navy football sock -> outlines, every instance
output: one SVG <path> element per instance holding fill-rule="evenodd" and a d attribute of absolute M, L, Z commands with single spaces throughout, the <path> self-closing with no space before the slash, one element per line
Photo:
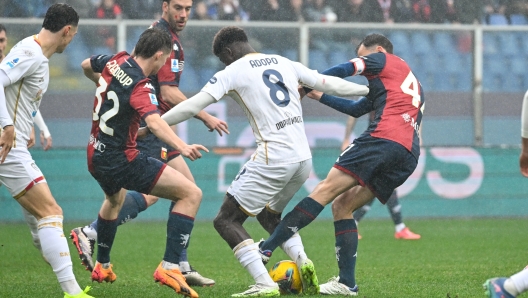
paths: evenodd
<path fill-rule="evenodd" d="M 264 241 L 260 247 L 261 250 L 269 250 L 273 251 L 292 236 L 299 230 L 305 227 L 315 219 L 324 208 L 321 204 L 309 197 L 306 197 L 297 204 L 292 211 L 285 215 L 270 237 L 265 241 Z"/>
<path fill-rule="evenodd" d="M 345 219 L 334 222 L 336 243 L 335 246 L 336 256 L 339 269 L 339 282 L 344 284 L 352 288 L 356 285 L 355 276 L 355 270 L 357 251 L 358 244 L 357 227 L 354 219 Z"/>
<path fill-rule="evenodd" d="M 179 260 L 179 262 L 188 262 L 187 251 L 187 250 L 185 247 L 181 252 Z"/>
<path fill-rule="evenodd" d="M 171 212 L 167 224 L 167 234 L 166 247 L 165 254 L 163 260 L 170 263 L 177 264 L 179 263 L 182 250 L 188 246 L 189 242 L 190 235 L 192 231 L 194 224 L 194 218 L 175 212 Z"/>
<path fill-rule="evenodd" d="M 123 205 L 118 216 L 118 225 L 123 224 L 137 217 L 139 213 L 147 209 L 147 203 L 143 195 L 143 194 L 133 191 L 129 191 L 126 195 Z M 91 229 L 97 230 L 97 219 L 90 224 Z"/>
<path fill-rule="evenodd" d="M 110 262 L 110 253 L 115 237 L 117 231 L 118 223 L 117 219 L 109 220 L 104 219 L 99 216 L 98 221 L 97 229 L 98 239 L 97 261 L 100 263 L 106 263 Z"/>

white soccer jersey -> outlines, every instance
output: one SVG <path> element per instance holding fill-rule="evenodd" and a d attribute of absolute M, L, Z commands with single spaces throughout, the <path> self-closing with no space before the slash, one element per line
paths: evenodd
<path fill-rule="evenodd" d="M 40 45 L 36 36 L 30 36 L 18 42 L 0 64 L 0 69 L 4 71 L 11 81 L 11 85 L 5 88 L 6 101 L 9 114 L 13 118 L 16 135 L 16 147 L 27 147 L 27 143 L 33 126 L 33 118 L 37 112 L 39 107 L 41 98 L 48 88 L 49 78 L 49 72 L 48 59 L 44 56 Z"/>
<path fill-rule="evenodd" d="M 218 100 L 228 93 L 243 109 L 253 130 L 258 147 L 251 159 L 255 161 L 267 164 L 286 164 L 298 162 L 311 158 L 311 153 L 305 133 L 298 87 L 299 83 L 314 86 L 319 75 L 316 71 L 311 70 L 299 63 L 277 55 L 269 55 L 258 53 L 253 53 L 239 59 L 215 75 L 201 90 L 208 93 Z"/>

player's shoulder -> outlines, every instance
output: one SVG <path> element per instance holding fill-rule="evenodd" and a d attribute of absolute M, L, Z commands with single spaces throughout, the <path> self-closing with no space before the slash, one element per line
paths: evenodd
<path fill-rule="evenodd" d="M 23 58 L 41 60 L 47 59 L 43 53 L 40 45 L 33 35 L 25 38 L 20 41 L 10 50 L 9 54 L 13 55 L 17 55 Z"/>
<path fill-rule="evenodd" d="M 158 28 L 172 35 L 171 33 L 172 33 L 169 26 L 168 22 L 162 18 L 160 18 L 160 19 L 154 22 L 150 27 L 153 27 Z"/>

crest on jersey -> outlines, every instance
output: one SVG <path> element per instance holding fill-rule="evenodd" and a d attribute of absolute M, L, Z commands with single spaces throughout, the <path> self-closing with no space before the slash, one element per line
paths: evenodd
<path fill-rule="evenodd" d="M 149 97 L 152 104 L 157 105 L 158 105 L 158 103 L 157 98 L 155 94 L 149 93 Z"/>
<path fill-rule="evenodd" d="M 217 78 L 216 77 L 212 77 L 209 81 L 210 84 L 215 84 L 217 82 Z"/>
<path fill-rule="evenodd" d="M 6 63 L 10 68 L 14 68 L 17 63 L 19 62 L 19 58 L 17 58 L 13 59 L 13 60 Z"/>
<path fill-rule="evenodd" d="M 171 71 L 174 72 L 178 72 L 180 71 L 179 64 L 179 60 L 177 59 L 171 59 Z"/>

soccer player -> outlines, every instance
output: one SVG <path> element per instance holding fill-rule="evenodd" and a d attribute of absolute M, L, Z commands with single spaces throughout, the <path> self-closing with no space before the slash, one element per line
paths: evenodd
<path fill-rule="evenodd" d="M 358 289 L 355 278 L 355 267 L 358 243 L 357 228 L 352 212 L 376 197 L 385 204 L 396 187 L 402 184 L 412 173 L 416 167 L 420 152 L 418 131 L 421 121 L 424 104 L 423 89 L 405 61 L 394 55 L 392 43 L 384 36 L 379 34 L 370 34 L 363 39 L 356 50 L 358 57 L 329 69 L 324 73 L 341 77 L 353 75 L 364 75 L 369 81 L 369 95 L 357 101 L 349 100 L 313 91 L 308 95 L 324 104 L 349 115 L 357 117 L 375 110 L 375 119 L 370 124 L 366 131 L 343 151 L 325 179 L 319 183 L 311 194 L 300 202 L 291 212 L 286 215 L 270 237 L 261 243 L 259 252 L 265 262 L 276 248 L 296 231 L 300 230 L 314 220 L 327 204 L 333 201 L 332 208 L 336 241 L 335 248 L 339 271 L 339 276 L 320 286 L 320 294 L 357 295 Z M 344 197 L 340 195 L 353 187 L 353 195 Z"/>
<path fill-rule="evenodd" d="M 208 150 L 201 145 L 188 145 L 176 136 L 170 127 L 160 118 L 155 90 L 148 76 L 155 74 L 163 67 L 170 54 L 173 45 L 169 34 L 158 28 L 151 28 L 143 32 L 135 48 L 133 57 L 123 51 L 113 56 L 99 55 L 82 61 L 82 67 L 86 76 L 98 84 L 95 96 L 92 130 L 87 150 L 89 171 L 99 184 L 105 193 L 105 199 L 99 213 L 97 229 L 98 239 L 97 261 L 92 272 L 92 280 L 99 282 L 114 282 L 116 278 L 110 262 L 110 253 L 118 225 L 118 216 L 128 189 L 143 193 L 164 197 L 174 202 L 167 223 L 167 237 L 165 255 L 162 261 L 154 273 L 154 280 L 174 289 L 178 293 L 192 297 L 198 297 L 197 293 L 187 285 L 178 265 L 181 252 L 186 246 L 193 227 L 195 218 L 202 196 L 201 190 L 181 173 L 156 159 L 150 157 L 136 149 L 136 137 L 141 118 L 145 121 L 149 129 L 164 142 L 176 149 L 185 157 L 194 160 L 201 157 L 199 150 Z"/>
<path fill-rule="evenodd" d="M 153 27 L 160 28 L 171 35 L 173 45 L 170 57 L 156 75 L 152 77 L 152 84 L 157 89 L 158 108 L 162 114 L 172 107 L 186 99 L 185 95 L 179 90 L 179 85 L 184 66 L 184 54 L 182 45 L 179 39 L 179 34 L 185 27 L 190 14 L 193 0 L 164 0 L 162 4 L 162 17 L 154 23 Z M 142 152 L 165 163 L 180 172 L 190 181 L 195 182 L 189 168 L 178 151 L 163 142 L 157 137 L 152 134 L 143 139 L 137 140 L 137 148 Z M 89 271 L 93 270 L 92 256 L 93 252 L 93 245 L 97 240 L 97 219 L 89 225 L 73 229 L 70 234 L 76 248 L 83 263 Z M 123 224 L 137 217 L 139 213 L 145 210 L 158 201 L 158 197 L 139 193 L 134 191 L 129 191 L 126 195 L 123 206 L 118 217 L 118 223 Z M 202 286 L 211 286 L 215 284 L 214 280 L 200 275 L 189 263 L 187 257 L 187 250 L 183 249 L 179 265 L 189 285 Z M 202 110 L 197 116 L 211 131 L 216 130 L 221 136 L 223 132 L 228 133 L 228 128 L 226 123 Z M 141 126 L 146 126 L 142 121 Z"/>
<path fill-rule="evenodd" d="M 413 232 L 404 224 L 402 217 L 401 208 L 396 189 L 391 195 L 386 203 L 387 207 L 395 226 L 395 232 L 394 236 L 396 239 L 417 240 L 422 236 Z M 357 120 L 357 118 L 350 116 L 346 124 L 345 135 L 342 145 L 341 150 L 345 150 L 350 144 L 349 137 L 353 130 Z M 374 197 L 373 199 L 360 208 L 354 211 L 353 217 L 355 220 L 357 225 L 370 209 L 375 200 Z M 374 120 L 375 116 L 374 112 L 369 112 L 369 122 Z M 344 196 L 353 195 L 353 190 L 349 190 L 342 194 Z M 358 231 L 358 239 L 362 238 Z"/>
<path fill-rule="evenodd" d="M 500 277 L 488 279 L 483 285 L 486 291 L 485 294 L 490 298 L 512 298 L 516 297 L 520 294 L 528 291 L 528 266 L 521 271 L 513 275 L 508 278 L 504 277 Z M 520 170 L 523 176 L 528 178 L 528 92 L 526 92 L 523 99 L 521 122 L 521 151 L 519 160 Z"/>
<path fill-rule="evenodd" d="M 312 166 L 311 155 L 304 129 L 300 99 L 297 87 L 299 82 L 316 89 L 344 96 L 363 95 L 368 94 L 368 87 L 352 83 L 335 77 L 323 76 L 297 62 L 293 62 L 281 56 L 257 53 L 248 43 L 248 38 L 243 29 L 236 27 L 225 27 L 215 35 L 213 43 L 213 52 L 227 67 L 214 75 L 199 93 L 186 101 L 173 108 L 162 116 L 171 126 L 191 117 L 207 106 L 220 100 L 224 95 L 229 94 L 243 109 L 253 130 L 257 145 L 257 149 L 235 178 L 227 192 L 219 212 L 214 221 L 215 228 L 230 247 L 243 267 L 247 269 L 256 283 L 248 290 L 232 297 L 261 296 L 276 296 L 280 294 L 277 284 L 271 279 L 258 253 L 258 246 L 242 225 L 249 216 L 255 216 L 264 229 L 271 233 L 280 221 L 282 211 L 308 177 Z M 303 294 L 317 294 L 319 286 L 312 261 L 307 258 L 300 236 L 293 232 L 279 244 L 290 258 L 295 261 L 300 270 L 303 283 Z"/>
<path fill-rule="evenodd" d="M 54 4 L 47 10 L 40 32 L 18 42 L 0 64 L 0 81 L 2 85 L 0 89 L 0 125 L 2 129 L 0 140 L 0 181 L 23 208 L 37 221 L 32 230 L 32 234 L 36 234 L 40 244 L 42 254 L 52 268 L 66 297 L 92 297 L 87 294 L 89 287 L 82 291 L 77 282 L 73 273 L 68 244 L 64 237 L 62 225 L 63 221 L 62 210 L 53 197 L 44 176 L 33 160 L 28 150 L 28 144 L 33 126 L 33 115 L 37 113 L 41 98 L 47 89 L 49 81 L 49 58 L 56 53 L 62 53 L 76 34 L 79 18 L 77 13 L 71 6 L 64 4 Z"/>

